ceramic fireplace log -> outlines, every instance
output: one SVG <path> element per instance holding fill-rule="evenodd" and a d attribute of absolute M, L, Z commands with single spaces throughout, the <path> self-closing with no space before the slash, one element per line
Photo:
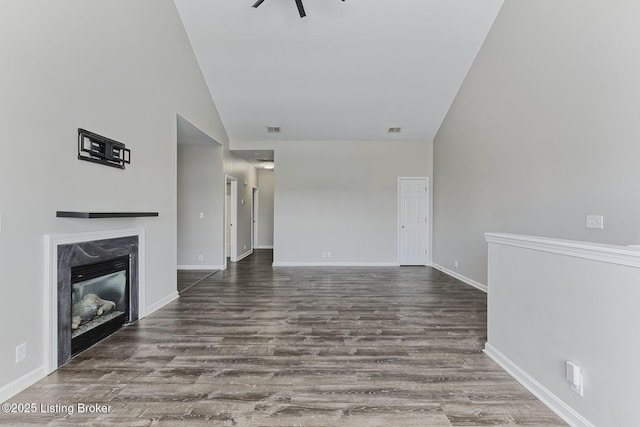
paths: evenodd
<path fill-rule="evenodd" d="M 72 323 L 71 325 L 72 329 L 77 329 L 81 324 L 107 313 L 114 309 L 116 306 L 115 302 L 101 299 L 100 297 L 95 294 L 86 294 L 82 300 L 74 304 L 72 310 Z"/>

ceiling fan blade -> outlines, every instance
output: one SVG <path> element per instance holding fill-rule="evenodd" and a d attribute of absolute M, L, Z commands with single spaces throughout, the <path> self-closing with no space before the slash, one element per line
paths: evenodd
<path fill-rule="evenodd" d="M 296 0 L 296 4 L 298 8 L 299 13 L 301 18 L 305 17 L 306 15 L 302 2 L 302 0 Z"/>
<path fill-rule="evenodd" d="M 301 19 L 302 18 L 306 17 L 306 13 L 303 5 L 302 0 L 295 0 Z M 255 8 L 259 7 L 265 0 L 257 0 L 253 5 L 252 7 Z M 346 0 L 342 0 L 343 2 Z"/>

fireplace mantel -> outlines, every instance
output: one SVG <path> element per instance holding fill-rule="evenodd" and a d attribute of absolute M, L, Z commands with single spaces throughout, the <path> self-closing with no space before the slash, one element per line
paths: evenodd
<path fill-rule="evenodd" d="M 156 217 L 160 216 L 158 212 L 90 212 L 68 211 L 56 211 L 56 217 L 61 218 L 80 218 L 84 219 L 107 218 L 120 218 L 143 217 Z"/>

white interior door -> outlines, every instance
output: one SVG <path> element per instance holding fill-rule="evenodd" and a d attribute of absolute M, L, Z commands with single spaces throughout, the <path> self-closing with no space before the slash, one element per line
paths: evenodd
<path fill-rule="evenodd" d="M 237 228 L 237 202 L 238 198 L 237 179 L 230 176 L 226 176 L 227 187 L 225 201 L 225 224 L 226 228 L 225 237 L 225 251 L 231 262 L 236 262 L 238 257 L 237 252 L 237 241 L 238 237 Z M 226 266 L 226 258 L 225 256 L 225 268 Z"/>
<path fill-rule="evenodd" d="M 226 241 L 225 250 L 225 256 L 230 258 L 231 254 L 231 198 L 230 189 L 231 185 L 227 183 L 228 192 L 226 196 L 226 232 L 225 243 Z"/>
<path fill-rule="evenodd" d="M 231 187 L 231 198 L 230 221 L 230 232 L 231 236 L 230 251 L 230 262 L 238 262 L 238 232 L 237 217 L 238 197 L 237 180 L 234 179 L 230 181 Z"/>
<path fill-rule="evenodd" d="M 258 220 L 259 216 L 259 189 L 253 187 L 252 200 L 253 204 L 252 215 L 252 248 L 257 249 L 259 246 L 258 230 L 259 224 Z"/>
<path fill-rule="evenodd" d="M 428 183 L 427 178 L 399 178 L 399 265 L 428 265 Z"/>

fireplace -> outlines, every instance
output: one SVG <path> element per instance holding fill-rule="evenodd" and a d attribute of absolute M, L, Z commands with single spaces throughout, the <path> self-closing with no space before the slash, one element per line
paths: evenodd
<path fill-rule="evenodd" d="M 144 282 L 144 229 L 132 229 L 47 236 L 48 267 L 50 280 L 46 291 L 49 300 L 48 323 L 50 332 L 46 338 L 45 347 L 47 354 L 49 373 L 65 364 L 74 356 L 128 324 L 138 321 Z"/>
<path fill-rule="evenodd" d="M 123 256 L 100 262 L 76 266 L 71 268 L 71 314 L 71 353 L 72 357 L 96 343 L 121 328 L 129 319 L 129 290 L 130 256 Z"/>

